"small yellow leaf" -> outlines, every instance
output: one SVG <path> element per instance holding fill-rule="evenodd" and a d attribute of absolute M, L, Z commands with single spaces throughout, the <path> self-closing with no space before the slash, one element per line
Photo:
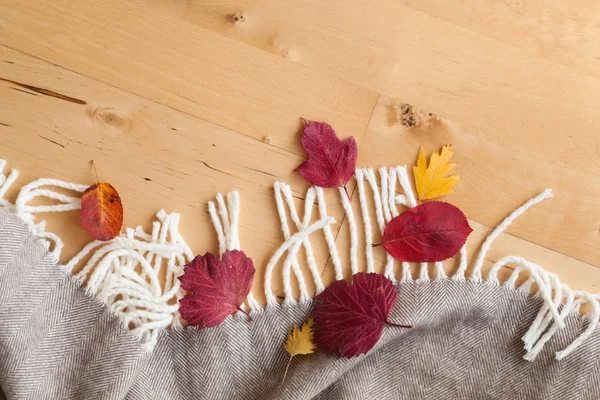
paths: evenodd
<path fill-rule="evenodd" d="M 305 324 L 303 324 L 301 328 L 295 325 L 290 331 L 284 346 L 285 349 L 292 357 L 301 354 L 309 354 L 313 353 L 316 346 L 313 341 L 314 331 L 314 321 L 312 315 Z"/>
<path fill-rule="evenodd" d="M 449 163 L 453 154 L 452 149 L 452 145 L 447 145 L 442 147 L 441 153 L 434 152 L 430 158 L 428 167 L 422 146 L 420 149 L 417 165 L 412 167 L 418 196 L 421 201 L 428 200 L 452 193 L 454 185 L 460 180 L 459 175 L 445 176 L 455 167 L 456 163 Z"/>
<path fill-rule="evenodd" d="M 291 328 L 285 343 L 284 348 L 290 355 L 280 387 L 284 384 L 291 361 L 294 356 L 302 354 L 309 354 L 313 353 L 316 346 L 313 340 L 314 332 L 314 321 L 312 316 L 300 328 L 296 325 Z"/>

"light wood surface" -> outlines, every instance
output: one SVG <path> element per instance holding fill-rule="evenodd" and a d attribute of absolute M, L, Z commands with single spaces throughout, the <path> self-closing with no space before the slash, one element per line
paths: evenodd
<path fill-rule="evenodd" d="M 303 0 L 220 1 L 56 1 L 0 0 L 0 156 L 22 172 L 20 185 L 38 177 L 54 177 L 80 183 L 93 182 L 89 161 L 95 159 L 102 179 L 118 188 L 126 208 L 125 225 L 149 225 L 153 214 L 161 208 L 182 213 L 182 232 L 196 253 L 218 250 L 206 205 L 218 193 L 239 189 L 242 202 L 240 234 L 242 247 L 253 257 L 259 276 L 282 239 L 271 183 L 281 179 L 291 184 L 299 207 L 309 185 L 293 170 L 305 157 L 300 144 L 300 117 L 329 121 L 342 137 L 355 136 L 359 146 L 359 166 L 412 165 L 422 144 L 428 153 L 452 142 L 460 180 L 455 194 L 444 199 L 463 209 L 475 230 L 468 243 L 472 255 L 486 233 L 519 204 L 548 186 L 554 189 L 556 197 L 532 209 L 500 237 L 488 255 L 488 265 L 507 254 L 520 254 L 556 273 L 572 287 L 597 292 L 600 281 L 600 17 L 600 9 L 594 1 L 580 1 L 576 7 L 564 1 L 387 1 L 355 2 Z M 90 240 L 79 225 L 77 212 L 44 216 L 66 242 L 65 260 Z M 347 250 L 349 231 L 336 191 L 328 191 L 328 207 L 335 219 L 339 250 Z M 313 240 L 317 258 L 328 282 L 334 278 L 323 240 Z M 415 126 L 403 126 L 401 106 L 408 103 L 423 111 Z M 256 279 L 254 290 L 262 300 L 262 279 Z M 383 261 L 381 248 L 375 255 Z"/>

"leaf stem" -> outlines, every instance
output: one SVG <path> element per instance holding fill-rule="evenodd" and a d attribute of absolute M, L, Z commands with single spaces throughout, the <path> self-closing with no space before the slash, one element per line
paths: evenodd
<path fill-rule="evenodd" d="M 346 185 L 343 186 L 343 187 L 347 197 L 348 197 L 349 202 L 352 203 L 352 198 L 351 198 Z"/>
<path fill-rule="evenodd" d="M 305 118 L 301 117 L 300 118 L 301 122 L 305 125 L 306 125 L 307 121 Z"/>
<path fill-rule="evenodd" d="M 378 243 L 370 245 L 373 247 L 377 247 L 382 245 L 384 243 Z"/>
<path fill-rule="evenodd" d="M 385 323 L 389 326 L 390 326 L 402 328 L 408 328 L 406 329 L 414 328 L 414 326 L 412 325 L 408 325 L 396 324 L 388 321 L 388 322 Z"/>
<path fill-rule="evenodd" d="M 293 357 L 293 355 L 290 355 L 290 357 L 287 364 L 282 381 L 282 382 L 279 387 L 280 389 L 284 384 L 291 362 Z"/>
<path fill-rule="evenodd" d="M 240 307 L 238 307 L 238 310 L 245 314 L 247 317 L 249 323 L 250 321 L 251 323 L 252 319 L 248 312 L 247 312 Z"/>
<path fill-rule="evenodd" d="M 97 172 L 96 165 L 94 161 L 95 160 L 91 160 L 92 165 L 94 170 L 97 183 L 99 186 L 99 181 Z"/>

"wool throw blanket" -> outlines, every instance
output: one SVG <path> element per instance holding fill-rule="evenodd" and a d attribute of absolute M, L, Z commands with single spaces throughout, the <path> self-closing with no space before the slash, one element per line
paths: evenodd
<path fill-rule="evenodd" d="M 448 278 L 439 271 L 438 279 L 404 277 L 396 282 L 398 299 L 389 319 L 410 322 L 416 327 L 406 331 L 387 326 L 378 344 L 364 356 L 339 359 L 336 355 L 320 352 L 293 360 L 284 387 L 279 387 L 288 356 L 282 346 L 290 326 L 305 321 L 313 306 L 313 300 L 291 301 L 287 289 L 285 302 L 261 308 L 252 298 L 247 303 L 253 315 L 252 323 L 233 315 L 219 326 L 201 330 L 179 324 L 175 308 L 159 301 L 180 291 L 172 278 L 145 307 L 134 307 L 136 293 L 134 283 L 151 286 L 152 274 L 149 270 L 144 281 L 131 277 L 136 262 L 146 265 L 133 255 L 143 250 L 144 259 L 168 261 L 172 271 L 186 261 L 189 250 L 176 232 L 177 217 L 161 213 L 152 235 L 131 229 L 120 240 L 109 244 L 103 254 L 110 261 L 103 263 L 100 256 L 83 261 L 95 248 L 92 243 L 72 264 L 84 263 L 85 289 L 71 273 L 72 266 L 58 264 L 56 248 L 61 244 L 31 219 L 32 207 L 23 198 L 0 212 L 0 397 L 10 399 L 504 399 L 600 399 L 600 334 L 596 328 L 599 310 L 596 297 L 567 289 L 556 277 L 517 257 L 502 261 L 516 262 L 519 266 L 506 284 L 495 278 L 499 265 L 483 280 L 478 270 L 466 278 L 463 261 L 456 275 Z M 237 194 L 212 204 L 211 213 L 221 226 L 216 228 L 223 249 L 240 246 L 235 229 L 239 208 Z M 309 233 L 330 226 L 325 211 L 318 226 L 296 216 L 300 231 L 293 234 L 283 226 L 286 251 L 306 244 Z M 524 287 L 514 286 L 520 271 L 532 273 Z M 114 292 L 127 285 L 129 303 L 122 304 Z M 282 273 L 294 272 L 294 257 L 286 257 Z M 582 317 L 577 311 L 582 304 L 591 303 L 593 311 Z M 285 201 L 285 185 L 279 185 L 278 209 Z M 528 293 L 533 282 L 540 286 L 536 296 Z M 53 250 L 46 240 L 55 240 Z M 316 189 L 309 197 L 320 197 Z M 34 192 L 35 186 L 24 189 Z"/>

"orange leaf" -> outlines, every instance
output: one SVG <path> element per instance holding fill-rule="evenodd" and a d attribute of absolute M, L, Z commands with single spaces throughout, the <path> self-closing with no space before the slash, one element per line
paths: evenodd
<path fill-rule="evenodd" d="M 83 193 L 82 200 L 82 207 L 80 215 L 81 222 L 86 231 L 95 239 L 105 241 L 110 240 L 117 236 L 120 232 L 123 220 L 123 209 L 120 197 L 115 188 L 105 182 L 101 182 L 92 185 Z"/>

